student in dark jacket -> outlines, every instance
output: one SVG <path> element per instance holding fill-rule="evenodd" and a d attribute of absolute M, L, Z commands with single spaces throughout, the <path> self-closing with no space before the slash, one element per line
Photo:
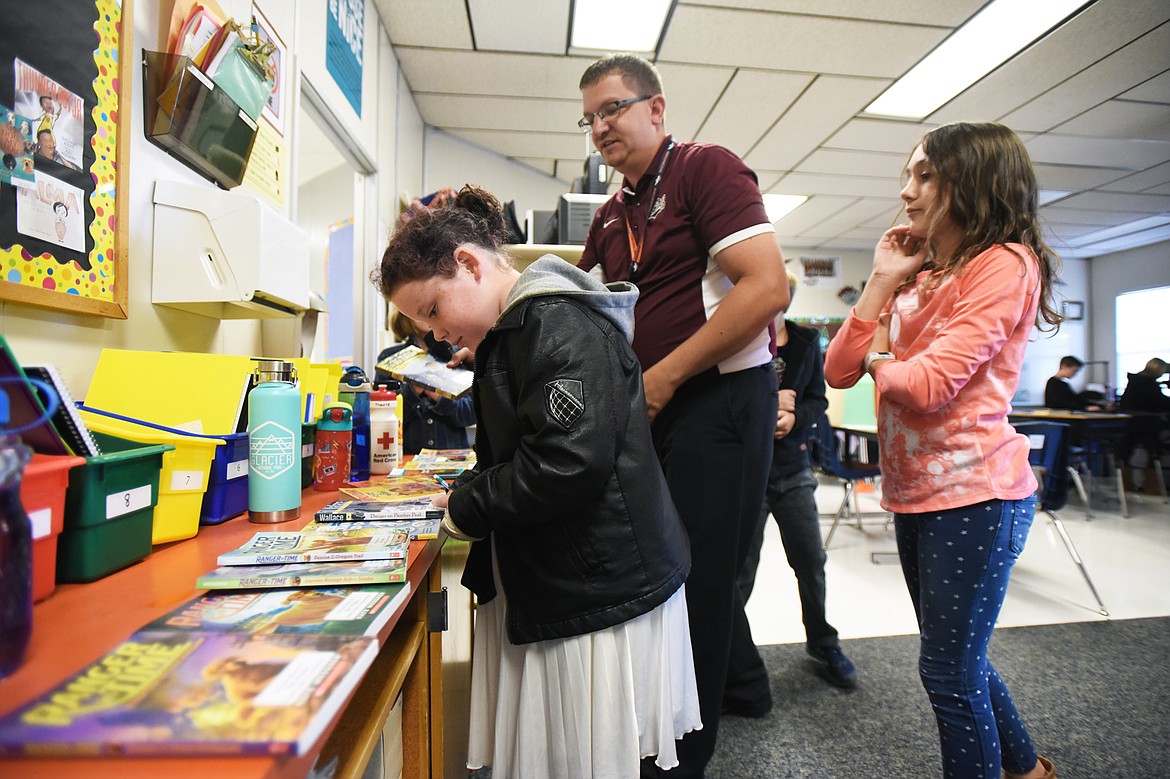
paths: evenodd
<path fill-rule="evenodd" d="M 501 246 L 506 235 L 500 202 L 485 191 L 466 186 L 451 204 L 419 213 L 398 228 L 384 255 L 377 280 L 380 291 L 411 319 L 475 357 L 476 468 L 459 476 L 452 492 L 436 501 L 448 509 L 442 525 L 453 537 L 473 540 L 462 582 L 477 595 L 468 767 L 491 765 L 496 776 L 550 777 L 637 776 L 641 756 L 656 755 L 660 768 L 676 766 L 675 739 L 701 726 L 683 582 L 692 564 L 687 539 L 653 448 L 639 363 L 630 345 L 637 289 L 627 282 L 606 285 L 558 258 L 546 257 L 517 273 Z"/>
<path fill-rule="evenodd" d="M 775 517 L 788 563 L 796 577 L 806 635 L 806 652 L 818 665 L 827 681 L 841 687 L 853 687 L 856 682 L 856 668 L 841 650 L 837 631 L 826 619 L 826 561 L 815 495 L 817 483 L 808 451 L 810 428 L 825 413 L 828 406 L 818 330 L 782 320 L 777 324 L 777 351 L 776 362 L 780 394 L 769 481 L 759 521 L 737 583 L 745 603 L 753 590 L 768 515 Z M 754 715 L 735 698 L 737 670 L 733 651 L 724 703 L 728 713 Z M 794 294 L 797 278 L 789 273 L 790 294 Z"/>
<path fill-rule="evenodd" d="M 1072 385 L 1071 380 L 1080 371 L 1084 364 L 1078 357 L 1067 355 L 1061 358 L 1057 373 L 1048 379 L 1045 390 L 1044 403 L 1046 408 L 1069 410 L 1094 411 L 1101 410 L 1101 406 L 1093 402 L 1089 393 L 1078 393 Z"/>
<path fill-rule="evenodd" d="M 465 449 L 469 447 L 468 428 L 476 423 L 470 394 L 457 399 L 446 398 L 436 393 L 393 378 L 388 374 L 376 369 L 375 382 L 403 395 L 403 453 L 416 454 L 422 449 Z M 418 327 L 400 311 L 395 311 L 391 320 L 391 330 L 402 343 L 383 350 L 378 357 L 379 362 L 411 345 L 426 350 L 432 357 L 446 363 L 453 357 L 453 348 L 446 342 L 435 339 L 431 333 Z"/>

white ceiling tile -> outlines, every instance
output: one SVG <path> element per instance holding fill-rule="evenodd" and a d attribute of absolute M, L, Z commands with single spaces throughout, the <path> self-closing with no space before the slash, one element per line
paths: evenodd
<path fill-rule="evenodd" d="M 875 22 L 692 6 L 678 6 L 674 13 L 660 52 L 661 59 L 767 69 L 868 76 L 893 79 L 901 75 L 946 37 L 950 30 L 945 28 L 926 28 Z"/>
<path fill-rule="evenodd" d="M 1122 94 L 1121 98 L 1128 100 L 1163 103 L 1170 104 L 1170 69 Z"/>
<path fill-rule="evenodd" d="M 1092 209 L 1107 211 L 1134 213 L 1145 215 L 1170 211 L 1170 197 L 1162 195 L 1150 195 L 1142 193 L 1122 193 L 1091 191 L 1068 197 L 1059 201 L 1061 207 Z"/>
<path fill-rule="evenodd" d="M 481 51 L 501 51 L 564 54 L 567 49 L 569 4 L 549 2 L 545 0 L 466 0 L 471 16 L 476 48 Z"/>
<path fill-rule="evenodd" d="M 449 129 L 457 128 L 493 130 L 506 130 L 523 127 L 530 131 L 561 133 L 576 131 L 575 122 L 580 118 L 580 103 L 577 101 L 507 97 L 492 97 L 480 95 L 458 95 L 427 93 L 418 93 L 415 97 L 420 113 L 428 124 Z"/>
<path fill-rule="evenodd" d="M 562 134 L 531 132 L 474 130 L 452 129 L 452 134 L 512 158 L 531 158 L 536 157 L 569 158 L 581 153 L 582 162 L 585 156 L 581 146 L 583 135 L 579 133 Z"/>
<path fill-rule="evenodd" d="M 472 47 L 471 32 L 464 0 L 374 0 L 375 6 L 394 46 L 431 46 L 454 49 Z"/>
<path fill-rule="evenodd" d="M 802 159 L 850 120 L 884 89 L 887 83 L 882 81 L 831 76 L 820 76 L 745 158 L 749 165 L 766 169 L 790 170 Z"/>
<path fill-rule="evenodd" d="M 741 156 L 754 146 L 771 126 L 799 96 L 812 80 L 812 75 L 740 69 L 736 74 L 699 130 L 694 139 L 724 145 Z"/>
<path fill-rule="evenodd" d="M 825 142 L 825 146 L 838 149 L 869 150 L 898 154 L 906 161 L 925 133 L 938 125 L 882 119 L 858 118 L 849 122 Z"/>
<path fill-rule="evenodd" d="M 1148 217 L 1150 212 L 1142 212 L 1102 210 L 1086 208 L 1063 207 L 1059 205 L 1051 205 L 1040 208 L 1040 215 L 1043 222 L 1051 221 L 1056 224 L 1069 224 L 1078 223 L 1091 226 L 1096 228 L 1107 227 Z"/>
<path fill-rule="evenodd" d="M 580 95 L 577 86 L 580 76 L 592 60 L 586 58 L 411 48 L 396 49 L 405 76 L 413 92 L 449 92 L 459 94 L 469 94 L 556 98 L 579 101 Z"/>
<path fill-rule="evenodd" d="M 666 130 L 682 140 L 693 140 L 700 125 L 704 120 L 735 73 L 734 68 L 699 66 L 659 61 L 656 65 L 662 80 L 667 103 L 666 120 Z M 576 98 L 580 101 L 580 93 L 576 91 Z M 574 88 L 578 81 L 574 80 Z"/>
<path fill-rule="evenodd" d="M 857 201 L 857 197 L 817 195 L 811 197 L 797 208 L 775 223 L 777 232 L 795 235 L 820 223 L 831 216 Z"/>
<path fill-rule="evenodd" d="M 1095 188 L 1116 180 L 1127 174 L 1127 170 L 1115 168 L 1043 164 L 1034 162 L 1034 167 L 1040 188 L 1050 190 L 1077 190 Z"/>
<path fill-rule="evenodd" d="M 867 176 L 872 177 L 897 177 L 906 164 L 907 157 L 906 153 L 888 153 L 829 149 L 821 148 L 815 151 L 806 158 L 795 168 L 796 172 Z"/>
<path fill-rule="evenodd" d="M 1170 67 L 1170 25 L 1163 25 L 1036 98 L 1021 108 L 1006 115 L 1002 120 L 1009 126 L 1037 130 L 1048 130 L 1120 94 L 1154 76 Z"/>
<path fill-rule="evenodd" d="M 987 0 L 949 0 L 941 3 L 936 0 L 901 0 L 896 3 L 871 0 L 685 0 L 679 5 L 700 5 L 759 10 L 790 14 L 800 14 L 903 23 L 909 25 L 957 27 L 981 8 Z"/>
<path fill-rule="evenodd" d="M 1170 104 L 1139 102 L 1118 99 L 1106 102 L 1058 126 L 1055 131 L 1063 134 L 1082 135 L 1092 135 L 1097 137 L 1170 141 Z"/>
<path fill-rule="evenodd" d="M 1170 163 L 1165 163 L 1134 174 L 1118 178 L 1102 186 L 1101 189 L 1109 191 L 1126 192 L 1151 192 L 1153 188 L 1170 182 Z"/>
<path fill-rule="evenodd" d="M 898 179 L 869 178 L 818 174 L 788 173 L 768 191 L 786 194 L 859 196 L 860 197 L 884 197 L 897 198 L 901 186 Z"/>
<path fill-rule="evenodd" d="M 1170 160 L 1170 143 L 1162 141 L 1118 140 L 1048 133 L 1025 142 L 1034 163 L 1066 164 L 1070 161 L 1090 161 L 1095 165 L 1136 171 L 1145 169 Z"/>

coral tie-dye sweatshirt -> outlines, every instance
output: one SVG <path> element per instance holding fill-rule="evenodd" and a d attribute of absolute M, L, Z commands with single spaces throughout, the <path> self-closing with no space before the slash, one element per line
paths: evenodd
<path fill-rule="evenodd" d="M 1030 496 L 1038 487 L 1028 462 L 1028 438 L 1015 432 L 1007 418 L 1039 302 L 1038 262 L 1024 245 L 996 245 L 972 259 L 959 273 L 946 276 L 936 287 L 925 270 L 889 304 L 891 350 L 897 359 L 880 364 L 874 376 L 879 398 L 877 416 L 884 509 L 898 513 L 916 513 L 955 508 L 994 499 L 1015 500 Z M 850 387 L 860 378 L 877 322 L 861 320 L 852 311 L 826 352 L 825 377 L 831 387 Z"/>

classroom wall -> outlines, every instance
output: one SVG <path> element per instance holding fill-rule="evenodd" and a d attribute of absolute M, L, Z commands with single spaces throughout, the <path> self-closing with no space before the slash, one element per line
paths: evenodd
<path fill-rule="evenodd" d="M 1159 287 L 1170 286 L 1170 240 L 1093 259 L 1090 264 L 1090 286 L 1093 294 L 1086 308 L 1094 329 L 1089 335 L 1094 358 L 1116 361 L 1115 298 L 1122 293 Z M 1150 327 L 1164 330 L 1170 327 L 1170 319 L 1158 322 L 1151 322 Z M 1167 354 L 1149 356 L 1170 359 Z"/>
<path fill-rule="evenodd" d="M 503 203 L 515 201 L 516 214 L 522 229 L 527 210 L 551 210 L 556 208 L 560 198 L 569 188 L 565 182 L 535 169 L 512 161 L 439 129 L 426 128 L 426 162 L 424 195 L 447 186 L 458 189 L 465 184 L 474 184 L 489 190 Z"/>
<path fill-rule="evenodd" d="M 265 343 L 295 343 L 284 335 L 291 327 L 275 327 L 282 337 L 266 338 L 260 320 L 221 321 L 151 304 L 153 260 L 153 189 L 155 180 L 165 179 L 209 187 L 213 185 L 147 141 L 143 134 L 141 68 L 132 66 L 131 99 L 125 109 L 131 120 L 130 149 L 131 185 L 123 217 L 128 220 L 128 318 L 123 321 L 0 302 L 0 329 L 21 362 L 54 362 L 76 396 L 84 397 L 102 347 L 264 355 Z M 420 191 L 424 142 L 423 124 L 408 89 L 403 84 L 393 53 L 371 1 L 366 3 L 362 119 L 356 115 L 325 70 L 323 58 L 325 0 L 311 0 L 293 5 L 277 0 L 258 3 L 289 49 L 290 61 L 306 70 L 306 78 L 357 145 L 359 153 L 368 156 L 378 172 L 372 177 L 369 194 L 372 214 L 393 213 L 397 191 Z M 140 0 L 134 4 L 132 57 L 137 61 L 142 49 L 164 49 L 171 3 L 158 0 Z M 371 268 L 384 245 L 386 231 L 375 217 L 363 261 Z M 251 0 L 224 0 L 221 5 L 226 13 L 242 20 L 251 16 Z M 296 111 L 295 79 L 289 79 L 286 142 Z M 402 177 L 398 177 L 398 161 L 403 161 Z M 306 34 L 297 35 L 298 19 Z M 285 215 L 293 217 L 291 201 Z"/>

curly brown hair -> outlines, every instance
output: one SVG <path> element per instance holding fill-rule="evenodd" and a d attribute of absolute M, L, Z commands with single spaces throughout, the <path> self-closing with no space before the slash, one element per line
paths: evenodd
<path fill-rule="evenodd" d="M 508 235 L 500 201 L 488 191 L 466 184 L 453 199 L 438 207 L 424 209 L 400 218 L 378 268 L 371 273 L 371 281 L 387 300 L 403 284 L 439 276 L 450 278 L 455 276 L 458 267 L 453 255 L 456 248 L 464 244 L 472 244 L 492 252 L 503 262 L 510 262 L 503 247 Z"/>
<path fill-rule="evenodd" d="M 959 272 L 971 259 L 995 245 L 1017 243 L 1027 247 L 1038 261 L 1041 287 L 1037 323 L 1058 326 L 1064 318 L 1054 309 L 1052 289 L 1060 268 L 1059 259 L 1042 238 L 1038 212 L 1039 189 L 1030 157 L 1023 143 L 1014 131 L 1002 124 L 957 122 L 938 127 L 925 134 L 920 142 L 926 159 L 938 175 L 943 208 L 937 209 L 927 231 L 928 267 L 936 280 Z M 945 213 L 962 232 L 959 245 L 952 257 L 937 256 L 933 232 Z"/>

